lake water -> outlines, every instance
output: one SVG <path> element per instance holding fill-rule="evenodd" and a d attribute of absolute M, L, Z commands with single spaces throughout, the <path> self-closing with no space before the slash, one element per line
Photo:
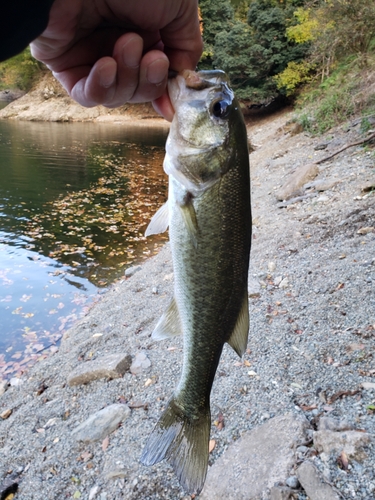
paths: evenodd
<path fill-rule="evenodd" d="M 151 216 L 167 198 L 167 180 L 162 168 L 166 129 L 145 126 L 133 128 L 118 124 L 0 122 L 0 378 L 20 373 L 31 363 L 53 350 L 66 329 L 81 316 L 106 287 L 121 276 L 126 268 L 154 254 L 168 236 L 164 235 L 145 239 L 143 235 Z"/>

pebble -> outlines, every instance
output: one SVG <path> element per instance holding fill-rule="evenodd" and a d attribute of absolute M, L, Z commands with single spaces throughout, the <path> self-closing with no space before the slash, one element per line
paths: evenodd
<path fill-rule="evenodd" d="M 133 375 L 137 375 L 144 372 L 147 372 L 151 366 L 151 362 L 149 358 L 147 357 L 146 353 L 142 351 L 136 354 L 134 359 L 130 367 L 130 371 Z"/>
<path fill-rule="evenodd" d="M 276 270 L 276 266 L 275 262 L 269 262 L 268 265 L 268 270 L 271 274 L 272 273 Z"/>
<path fill-rule="evenodd" d="M 3 380 L 1 381 L 0 382 L 0 396 L 1 396 L 5 393 L 9 386 L 9 385 L 8 381 L 4 380 Z"/>
<path fill-rule="evenodd" d="M 104 408 L 92 415 L 71 432 L 78 441 L 89 442 L 94 442 L 105 438 L 109 434 L 118 428 L 119 424 L 125 420 L 131 413 L 130 409 L 124 404 L 114 404 Z"/>
<path fill-rule="evenodd" d="M 291 476 L 287 478 L 285 484 L 289 487 L 293 489 L 295 489 L 299 488 L 300 484 L 298 479 L 297 476 Z"/>
<path fill-rule="evenodd" d="M 23 379 L 16 377 L 14 377 L 9 380 L 9 385 L 13 387 L 17 387 L 21 385 L 24 381 Z"/>

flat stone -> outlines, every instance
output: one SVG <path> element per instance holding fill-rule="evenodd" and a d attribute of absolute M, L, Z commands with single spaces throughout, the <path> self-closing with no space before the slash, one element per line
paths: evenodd
<path fill-rule="evenodd" d="M 304 461 L 301 465 L 297 470 L 297 475 L 298 479 L 310 500 L 340 500 L 340 497 L 335 491 L 329 484 L 324 482 L 313 463 L 309 461 Z"/>
<path fill-rule="evenodd" d="M 130 368 L 132 361 L 131 355 L 126 353 L 121 353 L 119 354 L 112 354 L 101 357 L 94 360 L 81 363 L 69 376 L 67 379 L 69 386 L 75 386 L 89 383 L 89 382 L 103 378 L 112 379 L 122 377 L 126 371 Z"/>
<path fill-rule="evenodd" d="M 148 371 L 151 366 L 151 362 L 144 351 L 141 351 L 135 355 L 135 357 L 130 367 L 130 372 L 135 375 Z"/>
<path fill-rule="evenodd" d="M 89 442 L 94 442 L 105 438 L 109 434 L 118 428 L 119 424 L 129 416 L 130 412 L 129 407 L 123 404 L 114 404 L 104 408 L 92 415 L 75 429 L 73 430 L 72 434 L 78 441 Z"/>
<path fill-rule="evenodd" d="M 298 416 L 290 413 L 282 416 L 272 418 L 266 423 L 255 428 L 241 437 L 238 441 L 232 444 L 228 449 L 213 465 L 208 471 L 206 483 L 200 496 L 200 500 L 211 500 L 215 498 L 224 498 L 228 500 L 247 500 L 257 498 L 264 494 L 277 483 L 285 483 L 295 462 L 295 447 L 307 441 L 307 431 L 311 426 L 304 416 Z"/>
<path fill-rule="evenodd" d="M 370 443 L 372 437 L 369 433 L 352 430 L 338 432 L 327 430 L 320 430 L 313 433 L 313 441 L 315 449 L 320 453 L 324 453 L 329 454 L 334 453 L 339 455 L 343 450 L 349 458 L 353 458 L 358 461 L 363 460 L 366 456 L 362 450 L 363 447 Z"/>
<path fill-rule="evenodd" d="M 353 425 L 349 423 L 346 419 L 342 419 L 340 420 L 330 417 L 326 416 L 322 416 L 319 420 L 318 426 L 318 430 L 342 431 L 353 430 Z"/>
<path fill-rule="evenodd" d="M 293 492 L 290 488 L 283 486 L 273 486 L 270 491 L 270 500 L 290 500 L 294 499 Z"/>
<path fill-rule="evenodd" d="M 282 187 L 276 191 L 275 195 L 278 200 L 283 201 L 288 200 L 296 195 L 296 193 L 299 195 L 302 187 L 307 183 L 312 180 L 318 175 L 319 171 L 318 166 L 314 163 L 310 163 L 296 169 L 296 171 L 292 174 L 289 177 Z"/>
<path fill-rule="evenodd" d="M 375 383 L 371 382 L 364 382 L 360 384 L 362 385 L 361 386 L 366 390 L 375 390 Z"/>
<path fill-rule="evenodd" d="M 127 268 L 125 271 L 125 275 L 126 277 L 130 277 L 134 275 L 134 274 L 140 270 L 141 270 L 141 266 L 134 266 Z"/>
<path fill-rule="evenodd" d="M 332 189 L 334 186 L 338 184 L 338 181 L 336 180 L 323 179 L 319 179 L 308 183 L 304 185 L 304 189 L 314 189 L 317 191 L 324 191 Z"/>

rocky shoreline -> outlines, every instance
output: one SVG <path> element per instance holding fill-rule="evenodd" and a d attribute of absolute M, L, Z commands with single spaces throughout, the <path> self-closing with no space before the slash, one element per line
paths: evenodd
<path fill-rule="evenodd" d="M 100 106 L 90 108 L 86 108 L 78 104 L 69 97 L 67 93 L 52 75 L 48 73 L 36 86 L 33 90 L 15 100 L 0 111 L 0 119 L 54 122 L 127 122 L 131 121 L 137 124 L 144 122 L 157 124 L 161 126 L 168 126 L 168 122 L 163 119 L 156 113 L 151 104 L 128 104 L 119 108 L 111 109 Z"/>
<path fill-rule="evenodd" d="M 210 468 L 201 499 L 304 500 L 375 499 L 375 257 L 375 162 L 372 148 L 352 147 L 317 167 L 317 161 L 344 144 L 361 138 L 359 122 L 332 130 L 322 138 L 312 138 L 297 130 L 291 121 L 292 113 L 284 111 L 249 124 L 249 135 L 255 149 L 251 154 L 253 233 L 249 289 L 251 326 L 248 349 L 242 361 L 225 347 L 213 388 Z M 58 352 L 34 366 L 24 377 L 3 385 L 0 400 L 0 498 L 18 490 L 15 497 L 24 500 L 72 498 L 108 500 L 113 499 L 188 499 L 166 462 L 147 469 L 139 463 L 140 451 L 178 380 L 183 350 L 180 339 L 157 343 L 151 337 L 151 330 L 171 299 L 173 288 L 173 272 L 168 244 L 155 257 L 126 273 L 125 279 L 117 284 L 66 334 Z M 301 180 L 285 195 L 292 175 Z M 311 163 L 310 176 L 307 180 L 301 175 Z"/>

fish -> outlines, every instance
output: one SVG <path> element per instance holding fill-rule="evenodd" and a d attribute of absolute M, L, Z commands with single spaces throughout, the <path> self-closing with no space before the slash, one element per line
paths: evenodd
<path fill-rule="evenodd" d="M 248 288 L 248 274 L 251 240 L 250 176 L 248 142 L 246 128 L 239 104 L 235 97 L 226 74 L 222 70 L 198 71 L 184 70 L 168 81 L 168 91 L 175 112 L 166 144 L 166 153 L 163 166 L 169 180 L 168 201 L 154 214 L 146 231 L 146 236 L 163 232 L 169 227 L 169 234 L 174 274 L 174 296 L 169 306 L 153 330 L 152 337 L 158 340 L 171 338 L 177 335 L 183 335 L 183 364 L 180 380 L 144 448 L 140 462 L 149 467 L 165 459 L 171 464 L 182 487 L 188 494 L 199 494 L 203 487 L 208 467 L 211 418 L 210 405 L 210 393 L 224 344 L 228 343 L 240 357 L 247 348 L 249 325 Z"/>

